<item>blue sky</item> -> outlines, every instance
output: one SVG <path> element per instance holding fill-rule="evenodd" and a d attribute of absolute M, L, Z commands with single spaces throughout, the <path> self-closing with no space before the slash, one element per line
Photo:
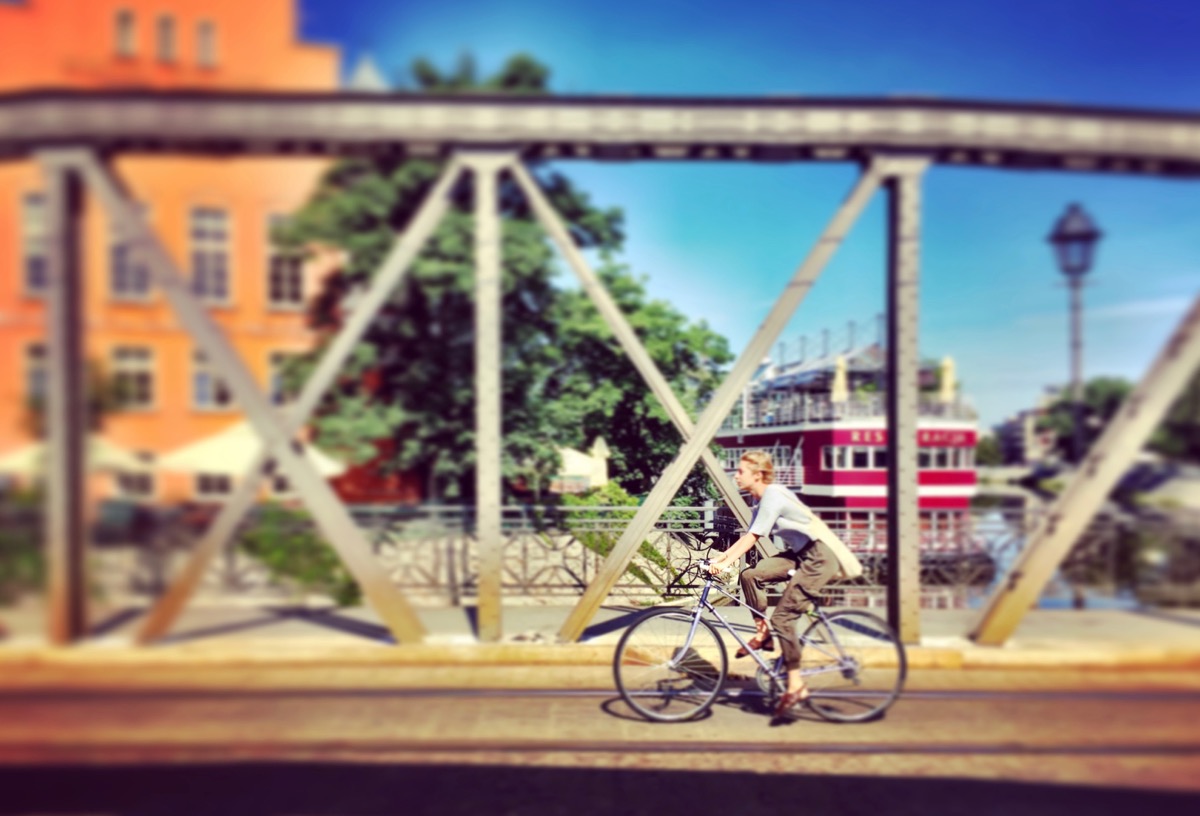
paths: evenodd
<path fill-rule="evenodd" d="M 407 67 L 419 55 L 450 69 L 462 53 L 472 54 L 482 74 L 492 73 L 513 53 L 529 52 L 552 68 L 552 90 L 574 94 L 771 95 L 852 96 L 910 95 L 1152 108 L 1200 112 L 1200 4 L 1190 0 L 1046 0 L 893 2 L 629 2 L 431 0 L 299 0 L 303 38 L 340 45 L 347 70 L 368 53 L 392 81 L 407 81 Z M 1141 376 L 1200 288 L 1200 183 L 1122 177 L 933 167 L 924 185 L 920 344 L 926 356 L 951 356 L 985 427 L 1036 401 L 1044 388 L 1068 379 L 1067 298 L 1045 237 L 1068 202 L 1081 201 L 1105 232 L 1085 297 L 1085 375 Z M 562 166 L 601 205 L 624 209 L 628 236 L 625 260 L 651 290 L 696 319 L 705 319 L 741 350 L 857 176 L 855 167 L 831 164 L 605 164 L 574 162 Z M 883 196 L 877 197 L 799 311 L 784 337 L 791 355 L 805 335 L 810 353 L 822 328 L 844 339 L 848 320 L 860 322 L 860 339 L 882 310 L 885 257 Z"/>

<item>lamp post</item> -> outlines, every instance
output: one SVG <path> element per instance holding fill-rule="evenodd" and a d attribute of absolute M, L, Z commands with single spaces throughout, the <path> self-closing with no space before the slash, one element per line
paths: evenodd
<path fill-rule="evenodd" d="M 1061 273 L 1066 277 L 1070 292 L 1071 328 L 1071 364 L 1073 423 L 1072 461 L 1078 463 L 1083 458 L 1082 430 L 1083 385 L 1082 378 L 1082 358 L 1081 293 L 1084 277 L 1091 269 L 1096 245 L 1103 234 L 1079 204 L 1071 203 L 1057 221 L 1052 232 L 1047 239 L 1054 247 Z"/>

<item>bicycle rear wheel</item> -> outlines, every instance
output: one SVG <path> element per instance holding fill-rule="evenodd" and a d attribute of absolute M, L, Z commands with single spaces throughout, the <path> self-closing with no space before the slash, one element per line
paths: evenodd
<path fill-rule="evenodd" d="M 676 609 L 651 610 L 637 620 L 621 637 L 614 656 L 614 678 L 621 697 L 630 707 L 648 719 L 665 722 L 686 720 L 700 715 L 710 707 L 719 693 L 727 672 L 727 653 L 717 631 L 708 621 L 695 618 L 694 613 Z"/>
<path fill-rule="evenodd" d="M 827 720 L 842 722 L 860 722 L 880 716 L 899 696 L 906 676 L 906 657 L 901 643 L 889 625 L 874 614 L 856 610 L 843 610 L 813 621 L 806 631 L 801 643 L 801 670 L 812 693 L 808 703 L 814 711 Z"/>

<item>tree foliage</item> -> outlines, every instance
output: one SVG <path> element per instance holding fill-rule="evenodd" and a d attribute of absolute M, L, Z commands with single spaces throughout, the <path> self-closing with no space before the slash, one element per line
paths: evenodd
<path fill-rule="evenodd" d="M 1196 373 L 1148 441 L 1147 447 L 1172 460 L 1200 463 L 1200 372 Z M 1103 432 L 1126 398 L 1133 391 L 1133 385 L 1125 379 L 1112 377 L 1097 377 L 1085 383 L 1081 416 L 1083 453 L 1087 451 Z M 1056 436 L 1055 447 L 1063 457 L 1069 459 L 1072 452 L 1074 421 L 1074 406 L 1070 395 L 1066 394 L 1055 402 L 1038 423 L 1039 430 L 1053 430 Z"/>
<path fill-rule="evenodd" d="M 582 292 L 557 283 L 558 268 L 551 246 L 513 180 L 502 175 L 499 188 L 502 223 L 503 394 L 503 473 L 510 487 L 543 480 L 557 468 L 557 446 L 587 447 L 596 436 L 604 436 L 613 452 L 610 472 L 630 492 L 643 493 L 678 449 L 679 437 Z M 454 188 L 451 208 L 360 345 L 321 406 L 316 421 L 321 444 L 360 464 L 390 450 L 382 468 L 419 473 L 429 498 L 468 499 L 472 495 L 474 459 L 473 184 L 465 177 Z M 308 203 L 276 237 L 283 245 L 342 249 L 344 262 L 312 304 L 312 324 L 332 332 L 344 316 L 344 297 L 369 281 L 443 169 L 440 161 L 391 156 L 348 159 L 331 168 Z M 624 240 L 622 211 L 598 207 L 556 168 L 534 165 L 530 170 L 580 246 L 600 259 L 598 273 L 685 405 L 694 407 L 715 389 L 721 367 L 731 359 L 726 342 L 702 323 L 693 323 L 666 302 L 648 300 L 643 283 L 615 260 Z M 545 93 L 548 71 L 529 56 L 514 56 L 496 76 L 479 81 L 474 64 L 465 57 L 452 73 L 443 74 L 423 59 L 412 68 L 419 88 L 439 92 Z M 308 375 L 320 348 L 286 373 L 293 385 Z"/>

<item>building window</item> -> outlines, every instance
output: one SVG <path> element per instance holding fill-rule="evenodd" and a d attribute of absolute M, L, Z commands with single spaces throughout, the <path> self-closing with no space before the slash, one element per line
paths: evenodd
<path fill-rule="evenodd" d="M 216 28 L 214 23 L 210 21 L 200 21 L 197 27 L 197 62 L 201 67 L 210 68 L 215 67 L 217 59 L 216 54 Z"/>
<path fill-rule="evenodd" d="M 126 8 L 117 12 L 115 18 L 115 53 L 121 57 L 132 57 L 135 53 L 135 20 L 134 13 Z"/>
<path fill-rule="evenodd" d="M 196 495 L 201 498 L 221 498 L 228 497 L 232 492 L 232 480 L 230 476 L 225 474 L 206 474 L 202 473 L 196 475 Z"/>
<path fill-rule="evenodd" d="M 191 213 L 190 237 L 191 241 L 192 281 L 193 290 L 199 297 L 212 302 L 227 303 L 230 299 L 229 250 L 229 229 L 227 213 L 223 210 L 211 208 L 194 208 Z"/>
<path fill-rule="evenodd" d="M 176 35 L 174 18 L 166 15 L 158 17 L 157 30 L 158 59 L 162 62 L 173 62 L 177 59 L 176 50 Z"/>
<path fill-rule="evenodd" d="M 123 497 L 132 498 L 152 498 L 154 494 L 154 474 L 141 472 L 119 472 L 116 479 L 118 490 Z"/>
<path fill-rule="evenodd" d="M 114 299 L 127 300 L 145 300 L 149 296 L 151 280 L 148 266 L 144 258 L 129 239 L 125 236 L 123 230 L 115 224 L 111 227 L 110 246 L 110 285 L 111 295 Z M 147 207 L 139 205 L 144 218 Z"/>
<path fill-rule="evenodd" d="M 864 447 L 852 447 L 851 452 L 850 468 L 855 469 L 870 469 L 871 465 L 871 449 Z"/>
<path fill-rule="evenodd" d="M 201 350 L 195 350 L 193 357 L 193 406 L 198 409 L 207 410 L 218 410 L 231 407 L 234 401 L 232 393 L 224 381 L 218 375 Z"/>
<path fill-rule="evenodd" d="M 22 263 L 25 294 L 42 295 L 48 287 L 48 232 L 46 200 L 42 194 L 32 193 L 24 196 L 21 209 Z"/>
<path fill-rule="evenodd" d="M 268 238 L 271 248 L 268 258 L 268 297 L 270 305 L 275 308 L 298 309 L 304 305 L 304 296 L 303 258 L 299 252 L 278 247 L 273 240 L 274 233 L 284 224 L 284 218 L 280 216 L 272 216 L 269 222 L 269 233 Z"/>
<path fill-rule="evenodd" d="M 43 343 L 33 343 L 25 347 L 25 375 L 27 399 L 31 402 L 38 403 L 44 403 L 48 392 L 48 381 L 47 348 Z"/>
<path fill-rule="evenodd" d="M 288 363 L 300 355 L 292 352 L 271 352 L 268 361 L 268 372 L 269 380 L 268 384 L 269 398 L 274 405 L 282 405 L 292 401 L 296 397 L 295 393 L 287 388 L 284 376 Z"/>
<path fill-rule="evenodd" d="M 888 467 L 888 452 L 886 447 L 878 447 L 873 449 L 873 467 L 876 469 L 886 470 Z"/>
<path fill-rule="evenodd" d="M 148 347 L 119 346 L 113 349 L 111 369 L 118 402 L 123 409 L 150 409 L 154 403 L 154 386 L 153 353 Z"/>

